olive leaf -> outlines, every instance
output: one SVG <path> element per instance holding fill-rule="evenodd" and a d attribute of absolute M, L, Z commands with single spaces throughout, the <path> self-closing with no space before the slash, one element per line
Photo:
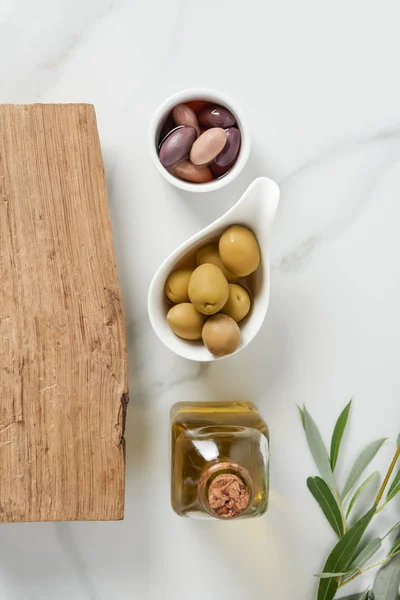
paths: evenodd
<path fill-rule="evenodd" d="M 347 480 L 344 487 L 342 494 L 342 500 L 346 497 L 356 484 L 364 471 L 369 464 L 375 456 L 387 438 L 382 438 L 371 443 L 362 451 L 356 460 L 351 470 Z"/>
<path fill-rule="evenodd" d="M 394 498 L 394 497 L 400 490 L 400 471 L 399 471 L 393 480 L 391 485 L 388 491 L 386 499 L 389 501 Z"/>
<path fill-rule="evenodd" d="M 328 557 L 324 567 L 323 572 L 332 573 L 346 571 L 351 562 L 362 537 L 371 521 L 375 513 L 375 507 L 369 511 L 355 523 L 339 541 L 335 546 Z M 338 580 L 332 579 L 321 579 L 318 590 L 317 600 L 333 600 L 338 588 Z"/>
<path fill-rule="evenodd" d="M 346 518 L 348 518 L 355 503 L 358 498 L 368 485 L 372 483 L 379 475 L 380 474 L 376 471 L 375 471 L 358 487 L 351 500 L 348 507 L 346 514 Z"/>
<path fill-rule="evenodd" d="M 330 489 L 323 479 L 319 477 L 311 477 L 307 479 L 307 484 L 308 488 L 320 506 L 323 512 L 336 534 L 341 538 L 344 534 L 344 528 L 343 521 L 340 509 Z"/>
<path fill-rule="evenodd" d="M 378 537 L 371 540 L 361 551 L 355 558 L 351 564 L 349 568 L 357 568 L 359 569 L 365 565 L 378 551 L 382 546 L 382 539 Z"/>
<path fill-rule="evenodd" d="M 400 522 L 396 523 L 384 536 L 375 538 L 366 544 L 362 544 L 363 537 L 372 519 L 400 490 L 400 473 L 395 475 L 388 491 L 389 484 L 400 455 L 400 434 L 397 441 L 397 449 L 371 509 L 344 533 L 348 525 L 346 521 L 358 498 L 377 476 L 374 472 L 357 488 L 349 503 L 345 520 L 342 503 L 357 484 L 362 474 L 384 443 L 385 439 L 379 439 L 370 444 L 360 453 L 351 469 L 340 498 L 335 484 L 334 471 L 340 452 L 340 448 L 351 408 L 351 401 L 340 414 L 335 426 L 331 443 L 331 452 L 329 456 L 317 426 L 305 407 L 298 407 L 308 443 L 321 477 L 312 477 L 308 479 L 307 484 L 312 494 L 320 505 L 328 521 L 337 534 L 342 536 L 328 556 L 322 573 L 316 576 L 320 578 L 318 589 L 317 600 L 334 600 L 337 590 L 367 571 L 385 563 L 385 568 L 379 572 L 375 585 L 374 591 L 367 590 L 361 594 L 355 594 L 341 598 L 340 600 L 400 600 L 399 590 L 400 582 L 400 539 L 394 543 L 388 556 L 376 564 L 364 567 L 373 556 L 381 549 L 383 540 L 400 526 Z M 386 500 L 380 503 L 386 490 Z"/>
<path fill-rule="evenodd" d="M 379 571 L 374 584 L 373 589 L 375 600 L 396 600 L 399 594 L 400 578 L 400 555 L 397 555 L 384 566 Z"/>
<path fill-rule="evenodd" d="M 400 522 L 399 520 L 385 535 L 382 539 L 385 539 L 387 537 L 394 531 L 399 527 L 400 527 Z"/>
<path fill-rule="evenodd" d="M 357 569 L 354 569 L 340 573 L 328 573 L 322 572 L 324 573 L 315 574 L 314 576 L 320 579 L 327 579 L 331 578 L 349 576 L 354 574 L 359 570 Z"/>
<path fill-rule="evenodd" d="M 335 490 L 335 486 L 330 462 L 327 451 L 318 428 L 316 424 L 307 410 L 304 406 L 304 427 L 308 444 L 316 465 L 319 471 L 321 476 L 332 490 Z"/>
<path fill-rule="evenodd" d="M 334 472 L 336 466 L 339 453 L 340 447 L 347 423 L 352 403 L 352 398 L 342 412 L 339 417 L 336 423 L 333 433 L 331 443 L 330 456 L 330 460 L 332 471 Z"/>
<path fill-rule="evenodd" d="M 361 593 L 362 594 L 354 594 L 352 595 L 339 598 L 338 600 L 373 600 L 373 598 L 369 593 L 367 589 L 366 591 Z"/>
<path fill-rule="evenodd" d="M 299 411 L 303 427 L 304 429 L 305 427 L 305 420 L 304 409 L 297 405 L 297 407 Z"/>
<path fill-rule="evenodd" d="M 398 538 L 393 545 L 389 553 L 389 556 L 392 556 L 400 552 L 400 538 Z"/>

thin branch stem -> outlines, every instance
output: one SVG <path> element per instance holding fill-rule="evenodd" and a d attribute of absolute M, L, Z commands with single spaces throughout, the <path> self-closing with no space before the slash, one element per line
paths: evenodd
<path fill-rule="evenodd" d="M 347 529 L 347 524 L 346 520 L 342 503 L 339 492 L 338 492 L 335 480 L 334 481 L 334 491 L 337 502 L 339 509 L 342 521 L 344 534 L 346 533 Z"/>
<path fill-rule="evenodd" d="M 400 527 L 400 521 L 394 525 L 382 538 L 382 540 L 386 539 L 389 535 L 399 527 Z"/>
<path fill-rule="evenodd" d="M 385 564 L 390 561 L 396 556 L 400 554 L 400 550 L 396 552 L 373 564 L 368 567 L 361 569 L 356 573 L 344 581 L 340 583 L 338 587 L 340 588 L 349 583 L 358 577 L 373 569 L 377 567 Z"/>
<path fill-rule="evenodd" d="M 391 476 L 398 460 L 400 456 L 400 444 L 399 444 L 388 471 L 375 500 L 374 506 L 378 507 Z"/>
<path fill-rule="evenodd" d="M 383 510 L 387 504 L 387 501 L 384 501 L 380 506 L 376 508 L 376 514 L 377 514 Z"/>
<path fill-rule="evenodd" d="M 367 572 L 375 568 L 384 564 L 388 561 L 389 558 L 392 559 L 392 555 L 391 557 L 385 557 L 385 559 L 383 559 L 363 569 L 361 569 L 356 573 L 341 583 L 340 583 L 338 587 L 340 588 L 349 583 L 358 577 Z"/>
<path fill-rule="evenodd" d="M 384 480 L 380 488 L 374 503 L 376 514 L 382 510 L 389 501 L 385 500 L 380 507 L 379 504 L 382 498 L 398 460 L 400 456 L 400 444 L 399 444 L 396 451 Z M 390 556 L 363 569 L 361 569 L 353 575 L 344 581 L 338 583 L 338 587 L 340 588 L 349 583 L 361 575 L 379 566 L 383 565 L 390 560 L 395 556 L 400 553 L 400 549 L 399 551 Z M 393 529 L 388 532 L 385 537 L 390 534 L 392 530 L 396 529 L 396 525 Z M 340 507 L 341 507 L 340 499 L 339 501 Z"/>

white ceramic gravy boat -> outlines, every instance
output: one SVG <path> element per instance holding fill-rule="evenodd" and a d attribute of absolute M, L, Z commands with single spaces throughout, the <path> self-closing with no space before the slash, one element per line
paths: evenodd
<path fill-rule="evenodd" d="M 175 250 L 161 265 L 154 276 L 149 288 L 148 299 L 148 312 L 153 329 L 161 341 L 171 350 L 180 356 L 192 360 L 206 362 L 228 357 L 214 357 L 201 342 L 188 341 L 180 338 L 172 332 L 167 322 L 167 314 L 169 306 L 165 296 L 164 289 L 167 277 L 182 260 L 186 256 L 209 241 L 217 238 L 230 226 L 236 224 L 244 225 L 252 230 L 258 239 L 262 258 L 260 266 L 255 274 L 252 287 L 253 299 L 251 312 L 244 321 L 240 323 L 241 335 L 241 342 L 237 350 L 228 356 L 233 356 L 248 345 L 259 331 L 265 318 L 269 304 L 270 284 L 269 244 L 273 225 L 279 201 L 280 194 L 278 185 L 268 178 L 260 177 L 253 181 L 236 204 L 221 217 L 189 239 Z"/>

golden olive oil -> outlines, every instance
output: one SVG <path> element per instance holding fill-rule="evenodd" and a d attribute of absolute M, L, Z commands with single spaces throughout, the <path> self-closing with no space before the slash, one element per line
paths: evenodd
<path fill-rule="evenodd" d="M 244 402 L 182 402 L 174 405 L 171 412 L 172 454 L 171 495 L 172 506 L 176 513 L 182 516 L 203 517 L 212 517 L 224 519 L 254 517 L 264 513 L 268 505 L 269 479 L 269 436 L 267 426 L 254 403 Z"/>

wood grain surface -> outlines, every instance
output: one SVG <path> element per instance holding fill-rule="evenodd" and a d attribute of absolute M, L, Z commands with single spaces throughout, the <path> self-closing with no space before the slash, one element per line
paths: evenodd
<path fill-rule="evenodd" d="M 0 522 L 71 520 L 114 520 L 123 518 L 125 466 L 123 438 L 127 397 L 127 371 L 125 325 L 117 277 L 102 158 L 94 108 L 90 105 L 0 105 L 0 481 Z"/>

